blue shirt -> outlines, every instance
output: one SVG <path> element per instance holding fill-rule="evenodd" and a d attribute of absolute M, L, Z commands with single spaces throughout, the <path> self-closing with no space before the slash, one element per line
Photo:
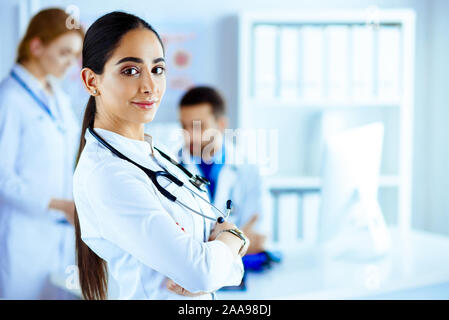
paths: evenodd
<path fill-rule="evenodd" d="M 214 201 L 215 193 L 219 174 L 225 162 L 225 148 L 223 143 L 221 150 L 214 155 L 211 160 L 206 163 L 202 158 L 198 166 L 203 177 L 209 180 L 210 184 L 208 185 L 208 189 L 210 193 L 212 203 Z"/>

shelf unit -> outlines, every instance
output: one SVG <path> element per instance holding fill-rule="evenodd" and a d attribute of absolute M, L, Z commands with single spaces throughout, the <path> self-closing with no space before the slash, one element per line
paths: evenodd
<path fill-rule="evenodd" d="M 387 116 L 390 129 L 386 128 L 384 141 L 389 145 L 384 150 L 383 158 L 388 160 L 381 170 L 379 188 L 393 188 L 397 192 L 396 215 L 397 226 L 404 231 L 411 229 L 411 210 L 413 111 L 414 55 L 415 15 L 414 10 L 377 10 L 373 11 L 361 10 L 346 11 L 272 12 L 247 12 L 239 15 L 239 74 L 238 127 L 245 129 L 276 128 L 276 120 L 279 128 L 284 125 L 282 118 L 291 121 L 292 117 L 302 118 L 303 124 L 311 123 L 307 118 L 309 113 L 319 118 L 330 112 L 341 112 L 349 114 L 363 123 L 363 114 L 372 114 L 372 118 Z M 345 98 L 335 99 L 320 97 L 314 99 L 299 97 L 286 99 L 277 97 L 262 98 L 255 96 L 255 65 L 258 61 L 255 56 L 255 27 L 262 26 L 300 28 L 306 26 L 324 27 L 332 25 L 347 26 L 362 26 L 374 28 L 373 33 L 377 36 L 379 28 L 386 26 L 394 26 L 400 30 L 399 73 L 401 84 L 397 95 L 390 97 L 381 97 Z M 296 190 L 300 195 L 304 192 L 320 190 L 320 177 L 316 166 L 311 170 L 305 166 L 292 174 L 285 172 L 264 177 L 270 194 L 278 196 L 284 192 L 288 193 Z M 316 145 L 321 141 L 306 141 L 297 154 L 303 155 L 318 154 Z M 282 133 L 278 158 L 289 157 L 292 145 L 282 145 Z M 277 49 L 270 48 L 277 56 L 275 61 L 280 62 L 279 35 L 274 41 L 266 43 L 276 44 Z M 308 135 L 321 129 L 312 125 L 304 135 Z M 279 71 L 276 73 L 275 91 L 279 93 Z M 319 158 L 315 157 L 311 162 L 319 162 Z M 376 63 L 372 69 L 377 72 Z M 294 166 L 294 159 L 288 163 Z M 296 161 L 301 162 L 301 156 Z M 295 141 L 293 137 L 290 142 Z"/>

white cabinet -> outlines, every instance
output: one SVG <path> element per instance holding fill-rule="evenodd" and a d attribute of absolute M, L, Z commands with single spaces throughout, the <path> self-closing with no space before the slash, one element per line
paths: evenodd
<path fill-rule="evenodd" d="M 407 229 L 411 226 L 411 202 L 412 160 L 414 48 L 415 13 L 411 10 L 364 10 L 358 11 L 254 13 L 241 13 L 239 21 L 239 102 L 238 127 L 246 129 L 272 129 L 278 132 L 277 158 L 278 170 L 265 178 L 271 192 L 281 197 L 273 202 L 281 201 L 282 193 L 295 191 L 299 195 L 308 190 L 319 190 L 319 184 L 323 141 L 326 136 L 345 129 L 381 120 L 385 129 L 379 191 L 379 201 L 387 223 Z M 274 226 L 280 221 L 273 221 Z"/>

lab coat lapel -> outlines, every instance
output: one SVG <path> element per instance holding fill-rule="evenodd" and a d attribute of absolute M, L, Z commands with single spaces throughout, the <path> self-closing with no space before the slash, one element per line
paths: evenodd
<path fill-rule="evenodd" d="M 232 192 L 237 182 L 237 173 L 235 167 L 229 163 L 225 163 L 220 172 L 216 184 L 215 198 L 213 203 L 220 209 L 226 209 L 226 201 L 232 197 Z M 183 166 L 193 174 L 201 175 L 199 168 L 195 163 L 191 163 L 191 159 L 189 158 L 189 154 L 186 150 L 182 150 L 181 154 L 178 154 L 178 158 L 182 161 Z M 208 192 L 209 198 L 210 196 Z"/>
<path fill-rule="evenodd" d="M 178 161 L 190 172 L 194 175 L 197 174 L 197 175 L 201 175 L 201 172 L 197 164 L 193 163 L 193 161 L 190 157 L 189 152 L 184 149 L 180 149 L 180 151 L 178 153 Z"/>
<path fill-rule="evenodd" d="M 225 164 L 222 168 L 219 174 L 218 179 L 216 183 L 216 189 L 215 194 L 214 203 L 218 208 L 225 209 L 227 200 L 232 199 L 233 195 L 233 191 L 237 182 L 237 173 L 234 167 L 229 164 Z"/>
<path fill-rule="evenodd" d="M 178 160 L 182 165 L 185 168 L 193 175 L 197 175 L 202 176 L 201 170 L 200 169 L 198 165 L 193 162 L 188 151 L 184 149 L 180 149 L 178 153 Z M 210 201 L 210 194 L 211 193 L 207 192 L 207 196 L 209 201 Z"/>
<path fill-rule="evenodd" d="M 142 166 L 152 170 L 157 171 L 162 170 L 156 162 L 151 160 L 151 149 L 152 143 L 151 139 L 145 138 L 145 142 L 130 139 L 113 132 L 99 128 L 95 128 L 96 133 L 121 153 L 130 159 Z M 94 141 L 97 141 L 87 130 L 84 138 Z"/>

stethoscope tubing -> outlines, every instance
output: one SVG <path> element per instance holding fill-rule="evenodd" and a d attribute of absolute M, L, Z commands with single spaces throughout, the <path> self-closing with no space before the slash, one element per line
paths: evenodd
<path fill-rule="evenodd" d="M 124 155 L 108 143 L 96 133 L 92 127 L 89 127 L 88 130 L 96 140 L 118 157 L 133 164 L 145 172 L 161 194 L 170 200 L 193 212 L 204 218 L 221 223 L 225 221 L 229 216 L 231 208 L 231 203 L 228 199 L 227 208 L 227 213 L 225 214 L 213 204 L 190 188 L 184 183 L 169 172 L 165 167 L 160 164 L 164 171 L 156 172 L 142 166 Z M 180 187 L 185 187 L 194 197 L 196 196 L 208 204 L 222 216 L 217 219 L 210 217 L 202 213 L 191 208 L 180 201 L 174 196 L 166 190 L 158 183 L 157 178 L 159 176 L 163 176 Z M 175 161 L 164 154 L 163 157 L 173 164 L 179 167 Z M 193 176 L 188 170 L 184 168 L 183 172 L 190 178 Z M 156 150 L 161 153 L 159 149 Z"/>

